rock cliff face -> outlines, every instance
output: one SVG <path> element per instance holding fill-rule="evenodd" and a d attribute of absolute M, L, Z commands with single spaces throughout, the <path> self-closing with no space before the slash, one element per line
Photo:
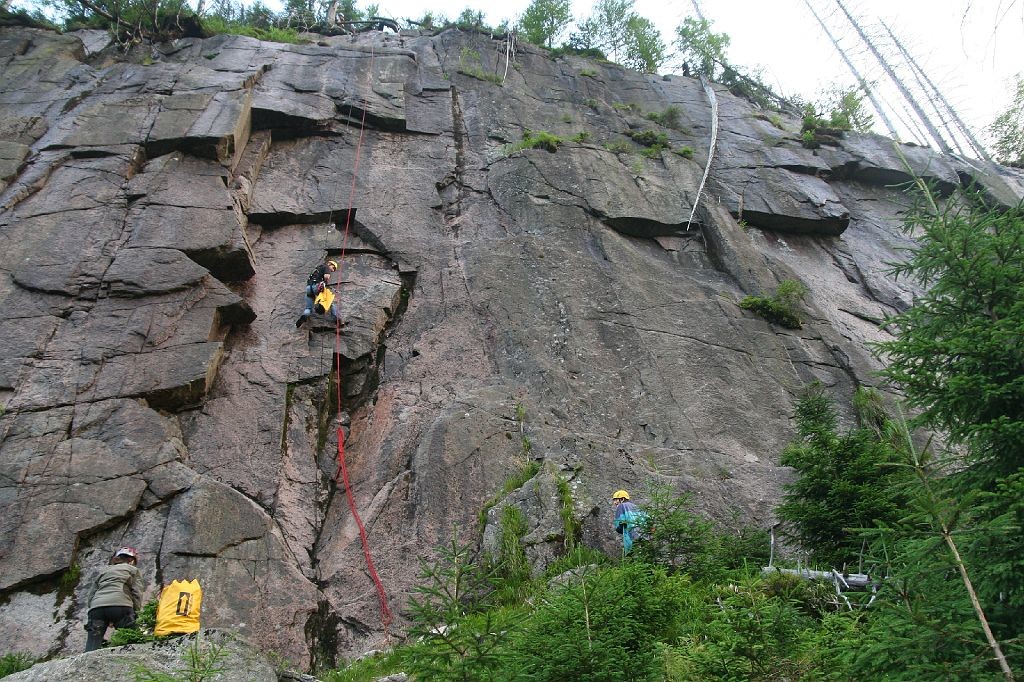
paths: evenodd
<path fill-rule="evenodd" d="M 332 371 L 339 354 L 347 473 L 391 607 L 399 614 L 423 558 L 451 536 L 478 537 L 477 515 L 506 478 L 534 458 L 541 472 L 492 508 L 484 538 L 493 541 L 503 505 L 520 505 L 530 525 L 524 541 L 537 568 L 556 557 L 565 542 L 557 479 L 568 481 L 584 544 L 615 551 L 606 500 L 614 489 L 669 483 L 710 516 L 769 526 L 785 475 L 778 455 L 791 436 L 794 398 L 805 383 L 819 380 L 845 401 L 857 385 L 876 382 L 866 344 L 884 337 L 878 321 L 912 301 L 913 285 L 886 277 L 884 264 L 909 242 L 898 227 L 908 201 L 893 185 L 909 180 L 908 166 L 946 191 L 974 179 L 1005 204 L 1024 195 L 1022 176 L 856 133 L 814 151 L 801 147 L 797 119 L 765 115 L 716 86 L 721 127 L 703 200 L 696 200 L 711 137 L 711 106 L 699 81 L 649 76 L 581 58 L 550 59 L 542 50 L 452 30 L 433 36 L 372 33 L 292 47 L 227 36 L 162 45 L 135 62 L 118 59 L 98 36 L 1 29 L 0 34 L 0 405 L 0 625 L 9 649 L 46 656 L 81 651 L 88 580 L 118 545 L 136 546 L 149 585 L 195 576 L 204 584 L 203 626 L 232 629 L 303 667 L 372 647 L 383 639 L 380 609 L 345 492 L 335 483 L 337 448 Z M 322 319 L 296 330 L 306 274 L 329 253 L 340 260 L 342 335 Z M 779 329 L 736 306 L 743 295 L 770 292 L 783 279 L 799 279 L 809 288 L 802 330 Z M 665 132 L 673 149 L 695 151 L 646 159 L 625 132 Z M 508 150 L 529 129 L 565 138 L 558 150 Z"/>

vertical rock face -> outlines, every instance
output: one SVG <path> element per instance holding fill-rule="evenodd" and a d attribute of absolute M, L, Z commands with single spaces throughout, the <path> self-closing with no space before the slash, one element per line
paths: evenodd
<path fill-rule="evenodd" d="M 608 493 L 660 483 L 692 495 L 704 514 L 768 526 L 786 473 L 777 458 L 790 437 L 793 400 L 804 384 L 819 380 L 843 401 L 878 368 L 864 346 L 885 336 L 879 321 L 911 304 L 913 285 L 886 277 L 885 267 L 909 241 L 899 228 L 908 201 L 895 185 L 909 180 L 908 167 L 946 191 L 973 179 L 1004 204 L 1020 199 L 1024 180 L 1009 169 L 983 168 L 873 136 L 849 134 L 835 146 L 809 151 L 799 144 L 799 120 L 762 114 L 718 87 L 721 129 L 708 187 L 698 203 L 697 192 L 710 140 L 710 108 L 700 84 L 682 77 L 655 77 L 519 45 L 508 64 L 502 43 L 454 31 L 428 36 L 372 33 L 293 47 L 226 35 L 159 46 L 152 64 L 132 64 L 82 46 L 96 38 L 0 28 L 0 405 L 0 622 L 10 649 L 51 656 L 81 650 L 88 583 L 116 546 L 135 545 L 151 590 L 175 578 L 198 578 L 204 587 L 203 626 L 234 629 L 302 667 L 373 647 L 385 635 L 356 520 L 338 480 L 339 423 L 352 495 L 393 612 L 400 613 L 422 557 L 453 535 L 496 543 L 501 508 L 519 505 L 530 528 L 523 540 L 537 569 L 557 556 L 566 538 L 561 506 L 571 504 L 586 544 L 611 551 Z M 743 295 L 769 292 L 783 279 L 798 279 L 810 288 L 802 330 L 778 329 L 736 306 Z M 306 275 L 328 254 L 339 260 L 341 333 L 321 317 L 296 330 Z M 477 515 L 506 479 L 534 459 L 540 473 L 494 506 L 483 530 Z M 529 129 L 563 137 L 557 150 L 509 150 Z M 648 159 L 626 133 L 665 134 L 672 148 Z"/>

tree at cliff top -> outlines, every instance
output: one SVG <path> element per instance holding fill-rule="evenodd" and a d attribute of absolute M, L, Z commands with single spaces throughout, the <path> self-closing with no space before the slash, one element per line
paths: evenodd
<path fill-rule="evenodd" d="M 199 28 L 195 13 L 185 0 L 53 0 L 50 4 L 61 16 L 66 26 L 86 26 L 109 29 L 127 45 L 146 39 L 160 40 L 188 35 L 198 34 Z"/>
<path fill-rule="evenodd" d="M 636 14 L 633 10 L 634 0 L 597 0 L 593 6 L 591 15 L 578 24 L 578 31 L 570 37 L 567 47 L 582 51 L 599 51 L 609 56 L 611 60 L 633 69 L 651 73 L 656 72 L 667 59 L 666 48 L 657 30 L 651 21 Z"/>
<path fill-rule="evenodd" d="M 725 53 L 731 39 L 724 33 L 714 33 L 711 29 L 712 23 L 704 18 L 687 17 L 676 30 L 675 45 L 681 60 L 679 66 L 687 75 L 700 76 L 726 85 L 734 95 L 745 98 L 764 108 L 796 110 L 796 105 L 771 90 L 761 79 L 757 73 L 748 73 L 728 62 Z"/>
<path fill-rule="evenodd" d="M 569 0 L 533 0 L 520 19 L 519 28 L 524 34 L 527 41 L 539 45 L 545 45 L 550 48 L 572 20 Z"/>
<path fill-rule="evenodd" d="M 675 43 L 679 51 L 680 66 L 686 74 L 702 75 L 709 79 L 716 79 L 721 73 L 726 61 L 725 52 L 730 43 L 730 37 L 724 33 L 714 33 L 711 29 L 711 22 L 705 19 L 695 19 L 688 16 L 676 30 L 677 37 Z"/>

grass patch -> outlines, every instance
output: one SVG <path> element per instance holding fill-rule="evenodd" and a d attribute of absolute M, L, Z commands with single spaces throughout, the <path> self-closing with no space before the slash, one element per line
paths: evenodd
<path fill-rule="evenodd" d="M 463 48 L 460 53 L 459 63 L 460 65 L 457 72 L 477 79 L 502 85 L 503 78 L 496 73 L 484 71 L 479 51 L 468 48 Z"/>
<path fill-rule="evenodd" d="M 684 147 L 673 149 L 672 152 L 684 158 L 691 159 L 693 158 L 694 151 L 692 147 L 684 146 Z"/>
<path fill-rule="evenodd" d="M 208 37 L 220 34 L 239 35 L 252 37 L 263 41 L 292 44 L 311 44 L 310 40 L 301 38 L 297 30 L 292 28 L 285 28 L 271 27 L 264 29 L 252 27 L 244 24 L 226 21 L 219 17 L 211 16 L 202 18 L 202 26 L 204 34 Z"/>
<path fill-rule="evenodd" d="M 581 144 L 586 143 L 590 138 L 592 134 L 588 131 L 581 131 L 571 138 L 573 142 Z"/>
<path fill-rule="evenodd" d="M 598 100 L 593 98 L 587 98 L 584 103 L 589 107 L 593 109 L 598 109 L 600 104 Z"/>
<path fill-rule="evenodd" d="M 618 140 L 605 143 L 604 148 L 609 151 L 616 154 L 629 154 L 633 152 L 634 147 L 624 140 Z"/>
<path fill-rule="evenodd" d="M 640 111 L 641 107 L 635 103 L 613 103 L 613 108 L 619 111 L 636 113 Z"/>
<path fill-rule="evenodd" d="M 389 651 L 357 659 L 335 670 L 323 674 L 320 679 L 324 682 L 372 682 L 386 676 L 403 672 L 403 657 L 399 651 Z"/>
<path fill-rule="evenodd" d="M 583 77 L 596 78 L 598 74 L 595 70 L 588 69 L 584 69 L 579 72 L 579 76 Z"/>

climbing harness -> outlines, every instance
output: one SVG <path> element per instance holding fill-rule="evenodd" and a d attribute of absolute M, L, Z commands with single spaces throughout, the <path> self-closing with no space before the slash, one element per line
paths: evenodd
<path fill-rule="evenodd" d="M 344 442 L 344 430 L 341 423 L 342 407 L 342 375 L 340 347 L 341 343 L 340 334 L 341 324 L 340 317 L 335 315 L 335 362 L 337 409 L 336 414 L 337 454 L 337 467 L 334 477 L 335 483 L 343 483 L 350 510 L 358 528 L 368 572 L 373 580 L 379 600 L 383 625 L 386 631 L 393 619 L 387 601 L 387 596 L 374 564 L 365 527 L 359 515 L 352 490 L 345 459 Z M 341 250 L 337 268 L 338 286 L 341 281 L 341 271 L 344 261 L 350 229 L 360 159 L 365 130 L 365 124 L 367 108 L 364 104 L 356 149 L 348 209 L 346 217 Z M 371 42 L 368 80 L 373 77 L 375 56 L 375 50 Z M 329 310 L 335 296 L 329 287 L 325 287 L 316 299 L 329 294 L 330 299 L 324 309 Z M 370 89 L 369 81 L 366 86 Z"/>

